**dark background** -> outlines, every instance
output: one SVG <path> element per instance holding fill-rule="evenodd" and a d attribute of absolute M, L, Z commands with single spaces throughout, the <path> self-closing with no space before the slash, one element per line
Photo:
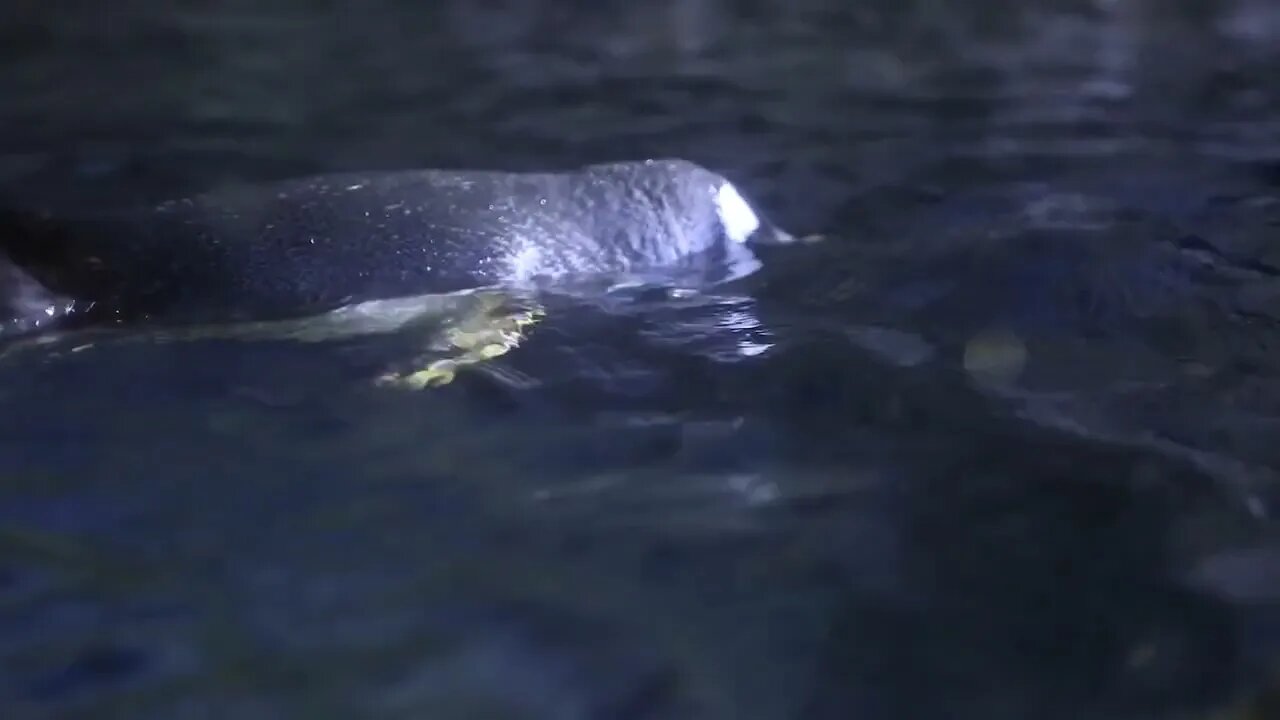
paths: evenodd
<path fill-rule="evenodd" d="M 1268 166 L 1277 155 L 1275 45 L 1280 20 L 1270 3 L 1250 0 L 983 2 L 974 3 L 670 0 L 648 3 L 547 1 L 527 2 L 148 2 L 7 2 L 3 24 L 3 133 L 6 187 L 65 197 L 69 181 L 95 199 L 114 192 L 165 195 L 202 189 L 230 179 L 275 177 L 342 168 L 433 166 L 528 168 L 654 155 L 681 155 L 748 179 L 789 225 L 828 227 L 852 195 L 867 188 L 909 181 L 980 180 L 984 173 L 1019 173 L 1039 181 L 1077 166 L 1119 164 L 1139 157 L 1191 185 L 1204 159 Z"/>

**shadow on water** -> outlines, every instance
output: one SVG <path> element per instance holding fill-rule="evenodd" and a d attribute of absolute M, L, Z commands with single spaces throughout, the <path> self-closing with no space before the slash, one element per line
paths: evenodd
<path fill-rule="evenodd" d="M 384 342 L 136 344 L 7 361 L 0 371 L 0 699 L 6 718 L 344 717 L 523 718 L 1263 718 L 1274 706 L 1280 655 L 1280 540 L 1273 514 L 1280 491 L 1280 245 L 1280 97 L 1267 81 L 1279 68 L 1280 15 L 1266 2 L 858 3 L 671 0 L 655 3 L 340 3 L 129 3 L 72 3 L 55 14 L 27 2 L 1 12 L 0 195 L 53 210 L 152 200 L 220 185 L 337 169 L 424 166 L 547 168 L 608 159 L 677 154 L 724 171 L 788 230 L 829 234 L 822 244 L 770 249 L 753 276 L 693 294 L 650 289 L 591 302 L 558 300 L 524 346 L 496 361 L 508 375 L 537 381 L 519 389 L 478 371 L 421 395 L 381 391 L 361 382 Z"/>

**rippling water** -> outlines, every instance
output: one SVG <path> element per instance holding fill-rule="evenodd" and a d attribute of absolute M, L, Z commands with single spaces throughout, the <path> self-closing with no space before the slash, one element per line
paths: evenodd
<path fill-rule="evenodd" d="M 0 713 L 4 718 L 891 718 L 1266 717 L 1280 666 L 1280 542 L 1273 513 L 1280 495 L 1280 91 L 1280 11 L 1264 0 L 984 3 L 667 0 L 656 2 L 132 2 L 12 3 L 0 12 L 0 192 L 8 203 L 59 210 L 106 207 L 315 171 L 430 166 L 536 169 L 647 156 L 682 156 L 726 172 L 789 231 L 828 235 L 821 244 L 772 249 L 755 275 L 702 292 L 639 291 L 596 302 L 559 301 L 525 345 L 495 366 L 424 394 L 381 393 L 359 382 L 391 338 L 313 345 L 203 341 L 12 357 L 0 369 Z"/>

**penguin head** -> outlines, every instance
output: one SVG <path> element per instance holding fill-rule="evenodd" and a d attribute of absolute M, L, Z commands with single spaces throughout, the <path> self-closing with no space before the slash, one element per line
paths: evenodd
<path fill-rule="evenodd" d="M 795 242 L 795 237 L 762 218 L 759 214 L 728 179 L 716 175 L 718 182 L 713 183 L 713 200 L 719 232 L 727 242 L 742 245 L 780 245 Z"/>
<path fill-rule="evenodd" d="M 660 161 L 664 170 L 672 175 L 674 194 L 679 196 L 680 212 L 686 231 L 730 247 L 747 246 L 784 245 L 795 241 L 794 237 L 775 225 L 725 176 L 688 161 Z"/>
<path fill-rule="evenodd" d="M 641 162 L 615 163 L 590 166 L 588 175 L 593 207 L 608 210 L 611 222 L 626 226 L 634 244 L 643 244 L 659 237 L 669 250 L 696 251 L 712 248 L 786 244 L 795 241 L 794 237 L 774 225 L 762 215 L 728 178 L 694 163 L 679 159 L 652 159 Z M 599 197 L 610 197 L 610 202 L 598 203 Z"/>

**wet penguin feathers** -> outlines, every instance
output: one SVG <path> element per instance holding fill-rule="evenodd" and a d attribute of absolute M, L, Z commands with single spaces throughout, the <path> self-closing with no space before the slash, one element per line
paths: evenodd
<path fill-rule="evenodd" d="M 725 177 L 682 159 L 590 165 L 571 172 L 509 173 L 494 171 L 419 170 L 331 174 L 220 190 L 138 211 L 73 220 L 10 212 L 0 215 L 0 306 L 12 327 L 26 327 L 55 304 L 54 316 L 74 315 L 82 322 L 153 320 L 210 322 L 291 317 L 369 300 L 490 287 L 531 287 L 569 275 L 625 273 L 714 262 L 753 243 L 785 242 L 789 237 L 767 222 Z"/>

